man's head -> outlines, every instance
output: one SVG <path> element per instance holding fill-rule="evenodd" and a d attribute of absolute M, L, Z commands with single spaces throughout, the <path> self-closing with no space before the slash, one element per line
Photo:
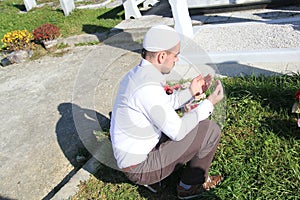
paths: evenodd
<path fill-rule="evenodd" d="M 180 52 L 180 38 L 177 32 L 172 28 L 168 26 L 164 25 L 157 25 L 150 28 L 144 37 L 143 44 L 143 50 L 142 54 L 143 58 L 147 60 L 153 64 L 161 73 L 165 74 L 169 73 L 174 66 L 178 59 L 178 55 Z"/>

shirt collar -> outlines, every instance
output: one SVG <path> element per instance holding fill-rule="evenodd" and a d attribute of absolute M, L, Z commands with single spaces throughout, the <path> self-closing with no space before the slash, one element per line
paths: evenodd
<path fill-rule="evenodd" d="M 144 68 L 148 70 L 149 70 L 150 73 L 155 76 L 155 79 L 161 83 L 163 85 L 167 84 L 166 83 L 166 77 L 151 63 L 147 60 L 146 59 L 142 59 L 139 65 L 139 66 Z"/>

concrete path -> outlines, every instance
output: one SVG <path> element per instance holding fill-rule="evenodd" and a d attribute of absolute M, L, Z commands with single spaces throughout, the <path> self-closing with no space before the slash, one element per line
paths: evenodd
<path fill-rule="evenodd" d="M 38 60 L 8 66 L 0 69 L 0 119 L 1 123 L 0 132 L 0 199 L 66 199 L 75 193 L 80 180 L 86 180 L 90 174 L 96 171 L 99 164 L 93 159 L 89 159 L 86 147 L 93 147 L 97 142 L 93 143 L 94 131 L 108 126 L 109 116 L 119 81 L 126 72 L 140 61 L 139 50 L 141 46 L 142 37 L 149 27 L 155 24 L 162 24 L 174 25 L 169 10 L 164 10 L 164 16 L 153 13 L 156 9 L 161 12 L 158 8 L 154 8 L 139 19 L 122 21 L 110 35 L 108 39 L 103 35 L 84 35 L 63 39 L 68 43 L 73 44 L 78 42 L 99 40 L 104 42 L 100 45 L 79 47 L 73 47 L 61 57 L 44 57 Z M 289 7 L 274 10 L 264 9 L 226 13 L 220 13 L 216 15 L 193 15 L 194 28 L 197 33 L 191 46 L 197 48 L 196 53 L 189 53 L 189 47 L 183 52 L 182 61 L 176 67 L 175 72 L 180 76 L 192 76 L 198 68 L 193 66 L 207 66 L 216 70 L 217 74 L 224 76 L 256 73 L 271 74 L 278 74 L 300 71 L 300 58 L 299 7 Z M 185 62 L 187 58 L 192 60 L 192 67 Z"/>

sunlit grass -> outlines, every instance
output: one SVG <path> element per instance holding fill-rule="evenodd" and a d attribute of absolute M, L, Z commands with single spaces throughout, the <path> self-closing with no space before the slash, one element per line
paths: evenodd
<path fill-rule="evenodd" d="M 65 37 L 85 33 L 90 33 L 103 32 L 108 30 L 114 27 L 122 20 L 124 13 L 122 6 L 112 9 L 105 8 L 93 9 L 77 9 L 72 12 L 69 16 L 64 16 L 63 12 L 61 8 L 58 0 L 53 0 L 53 5 L 47 5 L 38 8 L 34 8 L 28 12 L 24 12 L 25 8 L 23 0 L 8 0 L 0 2 L 0 17 L 1 21 L 0 26 L 0 39 L 2 39 L 5 33 L 15 30 L 21 30 L 25 29 L 29 31 L 33 31 L 37 27 L 45 23 L 51 23 L 59 27 L 61 33 L 61 37 Z M 41 4 L 41 2 L 39 1 L 36 3 Z M 2 45 L 1 40 L 0 45 Z"/>

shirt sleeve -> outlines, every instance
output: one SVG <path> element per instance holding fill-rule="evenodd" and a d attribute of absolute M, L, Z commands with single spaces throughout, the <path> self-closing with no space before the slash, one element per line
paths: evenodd
<path fill-rule="evenodd" d="M 182 90 L 178 90 L 180 91 L 174 90 L 172 95 L 168 95 L 168 96 L 170 99 L 170 101 L 172 105 L 175 110 L 179 108 L 189 101 L 191 100 L 192 96 L 189 90 L 190 89 L 186 89 Z"/>
<path fill-rule="evenodd" d="M 134 105 L 138 107 L 153 126 L 160 131 L 167 135 L 171 140 L 178 141 L 182 139 L 197 125 L 199 121 L 206 119 L 212 113 L 213 107 L 210 101 L 206 100 L 202 101 L 197 108 L 186 114 L 181 118 L 177 114 L 174 109 L 174 99 L 170 98 L 171 95 L 167 95 L 164 90 L 161 86 L 157 84 L 158 85 L 150 85 L 139 88 L 135 93 L 133 97 Z"/>

